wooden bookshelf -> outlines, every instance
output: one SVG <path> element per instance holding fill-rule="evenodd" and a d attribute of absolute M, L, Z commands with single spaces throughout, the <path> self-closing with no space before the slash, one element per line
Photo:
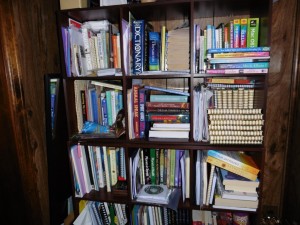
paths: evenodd
<path fill-rule="evenodd" d="M 255 100 L 263 110 L 263 119 L 265 120 L 267 88 L 268 74 L 253 74 L 249 75 L 245 74 L 230 74 L 220 75 L 195 72 L 196 56 L 193 54 L 194 50 L 195 34 L 194 25 L 199 24 L 203 30 L 208 23 L 216 26 L 223 21 L 224 23 L 236 18 L 252 18 L 257 17 L 263 19 L 270 18 L 270 0 L 258 1 L 252 1 L 250 0 L 244 1 L 231 0 L 221 1 L 174 0 L 170 1 L 159 1 L 142 4 L 132 4 L 116 6 L 100 7 L 88 9 L 82 9 L 62 10 L 57 13 L 58 25 L 59 32 L 62 26 L 67 26 L 69 18 L 82 23 L 87 21 L 108 19 L 112 24 L 118 27 L 120 32 L 124 32 L 121 25 L 122 19 L 128 20 L 129 11 L 138 19 L 143 19 L 153 25 L 155 31 L 160 32 L 160 26 L 165 25 L 168 30 L 172 30 L 183 23 L 188 21 L 189 27 L 189 43 L 190 61 L 189 65 L 190 69 L 190 73 L 177 73 L 140 75 L 134 76 L 125 74 L 124 64 L 127 63 L 122 60 L 122 76 L 100 76 L 68 77 L 66 73 L 62 38 L 60 38 L 61 68 L 64 78 L 65 97 L 70 146 L 79 142 L 81 145 L 124 147 L 125 149 L 127 175 L 129 183 L 131 182 L 129 171 L 129 157 L 133 149 L 146 148 L 183 149 L 190 152 L 190 168 L 191 177 L 190 190 L 190 198 L 184 203 L 180 202 L 179 207 L 187 209 L 190 211 L 197 208 L 195 201 L 195 176 L 196 150 L 207 150 L 211 149 L 231 151 L 243 151 L 252 155 L 256 162 L 260 167 L 260 177 L 261 183 L 260 190 L 263 189 L 264 160 L 265 156 L 265 144 L 263 140 L 261 144 L 210 144 L 210 142 L 195 141 L 193 133 L 194 126 L 193 121 L 194 97 L 193 90 L 197 83 L 205 81 L 206 78 L 220 77 L 254 79 L 261 81 L 256 90 Z M 129 118 L 127 92 L 136 80 L 140 80 L 143 84 L 150 85 L 163 84 L 168 87 L 180 87 L 189 91 L 190 114 L 191 131 L 188 139 L 182 140 L 177 139 L 173 140 L 163 139 L 159 139 L 154 141 L 147 138 L 131 138 L 129 134 Z M 84 82 L 89 80 L 110 81 L 119 80 L 122 84 L 123 104 L 125 111 L 125 120 L 126 134 L 120 138 L 74 138 L 79 132 L 76 116 L 76 108 L 74 88 L 74 83 L 78 81 Z M 130 197 L 130 189 L 128 185 L 128 197 L 118 198 L 111 193 L 107 193 L 105 188 L 98 191 L 93 191 L 85 195 L 81 198 L 74 198 L 74 204 L 77 204 L 80 199 L 95 201 L 103 201 L 119 203 L 126 203 L 129 207 L 130 212 L 134 205 Z M 264 33 L 267 45 L 270 45 L 270 20 L 261 27 Z M 256 213 L 250 215 L 256 220 L 260 218 L 261 214 L 261 208 L 259 207 Z M 203 209 L 208 210 L 214 210 L 210 207 L 204 206 Z M 123 49 L 125 44 L 121 40 L 121 48 Z M 79 215 L 77 210 L 74 215 Z M 265 126 L 262 129 L 264 135 Z"/>

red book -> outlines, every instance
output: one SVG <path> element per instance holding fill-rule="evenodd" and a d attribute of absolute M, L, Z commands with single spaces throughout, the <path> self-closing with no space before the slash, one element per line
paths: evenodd
<path fill-rule="evenodd" d="M 189 109 L 189 103 L 179 102 L 146 102 L 146 108 L 149 109 L 163 109 L 161 108 L 168 109 Z"/>
<path fill-rule="evenodd" d="M 132 84 L 133 94 L 133 112 L 134 116 L 133 120 L 134 126 L 133 125 L 134 130 L 135 138 L 139 138 L 140 136 L 139 119 L 140 121 L 139 114 L 139 90 L 140 86 L 138 84 L 134 84 L 133 86 Z"/>

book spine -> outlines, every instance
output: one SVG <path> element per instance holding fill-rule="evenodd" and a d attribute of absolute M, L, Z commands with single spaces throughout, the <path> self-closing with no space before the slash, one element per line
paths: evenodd
<path fill-rule="evenodd" d="M 80 92 L 81 99 L 81 103 L 82 117 L 82 122 L 85 123 L 83 122 L 87 121 L 87 108 L 86 99 L 85 92 L 86 91 L 82 90 Z"/>
<path fill-rule="evenodd" d="M 241 63 L 258 62 L 269 62 L 270 58 L 269 56 L 265 57 L 247 57 L 229 58 L 214 58 L 208 59 L 208 63 L 212 64 L 225 63 Z"/>
<path fill-rule="evenodd" d="M 155 174 L 156 179 L 155 184 L 159 185 L 160 181 L 160 149 L 157 148 L 155 152 L 155 172 L 156 176 Z"/>
<path fill-rule="evenodd" d="M 118 61 L 118 56 L 117 41 L 117 35 L 113 35 L 111 36 L 112 40 L 112 44 L 113 56 L 113 67 L 115 68 L 119 68 Z"/>
<path fill-rule="evenodd" d="M 159 174 L 160 172 L 160 177 L 159 184 L 164 184 L 164 180 L 165 172 L 164 174 L 165 162 L 165 158 L 164 149 L 160 149 L 159 162 L 160 162 L 159 165 L 160 170 Z"/>
<path fill-rule="evenodd" d="M 240 20 L 241 24 L 241 34 L 240 47 L 243 48 L 247 47 L 247 25 L 248 27 L 247 21 L 248 23 L 247 18 L 243 18 Z"/>
<path fill-rule="evenodd" d="M 269 68 L 269 62 L 257 62 L 249 63 L 245 62 L 247 63 L 235 63 L 215 64 L 215 69 L 253 69 L 265 69 Z"/>
<path fill-rule="evenodd" d="M 152 71 L 156 71 L 160 69 L 160 56 L 159 58 L 160 50 L 160 36 L 158 32 L 149 32 L 149 70 Z"/>
<path fill-rule="evenodd" d="M 230 35 L 229 33 L 230 37 L 230 48 L 234 48 L 234 22 L 232 19 L 229 23 L 230 31 Z"/>
<path fill-rule="evenodd" d="M 150 95 L 150 102 L 188 102 L 188 96 L 176 95 Z"/>
<path fill-rule="evenodd" d="M 178 187 L 179 185 L 179 173 L 180 161 L 179 163 L 180 157 L 180 150 L 175 150 L 175 164 L 174 179 L 174 186 Z"/>
<path fill-rule="evenodd" d="M 241 156 L 240 160 L 232 158 L 235 156 L 231 157 L 214 150 L 209 150 L 208 153 L 209 156 L 213 157 L 237 167 L 255 175 L 257 175 L 260 170 L 246 163 L 249 162 L 251 159 L 251 164 L 253 160 L 248 157 L 241 155 Z M 225 153 L 228 154 L 230 153 Z M 246 162 L 243 162 L 244 161 Z"/>
<path fill-rule="evenodd" d="M 257 175 L 255 175 L 244 170 L 221 160 L 214 158 L 210 156 L 207 157 L 207 162 L 212 164 L 216 166 L 229 171 L 238 175 L 246 178 L 253 181 L 257 179 Z"/>
<path fill-rule="evenodd" d="M 160 122 L 183 123 L 189 123 L 190 119 L 189 115 L 157 115 L 153 115 L 149 113 L 147 115 L 147 121 L 150 122 Z"/>
<path fill-rule="evenodd" d="M 233 47 L 236 48 L 240 48 L 241 46 L 240 47 L 241 33 L 241 28 L 240 19 L 234 19 L 234 43 Z"/>
<path fill-rule="evenodd" d="M 149 109 L 160 109 L 164 108 L 169 109 L 189 109 L 189 103 L 177 102 L 146 102 L 146 108 Z"/>
<path fill-rule="evenodd" d="M 145 24 L 144 20 L 134 20 L 132 23 L 132 37 L 133 61 L 133 74 L 136 75 L 137 75 L 143 72 L 144 60 L 144 40 Z"/>
<path fill-rule="evenodd" d="M 105 92 L 106 94 L 106 98 L 107 112 L 108 124 L 110 127 L 113 123 L 112 110 L 111 92 L 111 91 L 107 91 Z"/>
<path fill-rule="evenodd" d="M 101 148 L 103 155 L 104 164 L 105 170 L 105 174 L 106 182 L 107 192 L 111 192 L 111 187 L 110 176 L 110 172 L 109 172 L 110 170 L 108 162 L 107 150 L 106 146 L 104 146 Z"/>
<path fill-rule="evenodd" d="M 169 89 L 163 88 L 152 86 L 144 86 L 144 88 L 151 90 L 160 91 L 169 93 L 176 94 L 180 95 L 189 96 L 189 93 L 187 92 L 178 91 L 173 89 Z"/>
<path fill-rule="evenodd" d="M 206 73 L 211 74 L 266 74 L 268 73 L 268 69 L 208 69 L 207 68 Z"/>
<path fill-rule="evenodd" d="M 133 116 L 134 128 L 134 132 L 135 138 L 139 138 L 140 137 L 139 124 L 140 117 L 139 112 L 139 90 L 140 86 L 136 84 L 135 83 L 132 87 L 133 91 L 133 111 L 134 115 Z"/>
<path fill-rule="evenodd" d="M 262 52 L 266 51 L 268 52 L 270 51 L 270 47 L 249 47 L 245 48 L 232 48 L 216 49 L 209 49 L 207 50 L 209 54 L 214 53 L 219 53 L 236 52 Z"/>
<path fill-rule="evenodd" d="M 170 150 L 170 154 L 171 152 L 170 157 L 170 187 L 174 187 L 175 185 L 175 169 L 176 151 L 174 150 Z"/>
<path fill-rule="evenodd" d="M 227 58 L 248 57 L 265 57 L 270 56 L 270 52 L 266 51 L 265 52 L 261 52 L 257 51 L 259 52 L 237 52 L 221 53 L 216 53 L 212 54 L 212 58 Z"/>
<path fill-rule="evenodd" d="M 144 167 L 145 177 L 145 184 L 151 184 L 151 160 L 150 153 L 149 149 L 144 149 L 144 165 L 145 169 Z"/>
<path fill-rule="evenodd" d="M 247 47 L 249 48 L 258 47 L 258 42 L 259 24 L 259 18 L 249 18 L 248 20 L 248 24 L 247 31 L 248 29 L 247 36 Z"/>
<path fill-rule="evenodd" d="M 113 147 L 111 147 L 107 150 L 109 151 L 110 159 L 110 169 L 111 181 L 111 185 L 113 186 L 117 183 L 118 177 L 117 171 L 116 154 L 116 149 Z"/>
<path fill-rule="evenodd" d="M 165 65 L 165 61 L 166 45 L 166 27 L 164 24 L 161 29 L 161 44 L 160 61 L 161 71 L 165 71 L 166 70 Z"/>
<path fill-rule="evenodd" d="M 146 90 L 144 88 L 140 88 L 139 91 L 139 126 L 140 138 L 145 138 L 146 118 L 145 115 L 146 94 Z"/>
<path fill-rule="evenodd" d="M 102 125 L 107 126 L 108 124 L 108 120 L 107 107 L 107 103 L 106 94 L 107 93 L 103 92 L 101 94 L 101 106 L 102 122 L 101 120 L 102 124 Z"/>
<path fill-rule="evenodd" d="M 151 184 L 156 184 L 156 168 L 155 170 L 156 164 L 156 149 L 151 148 L 150 151 L 150 170 Z"/>
<path fill-rule="evenodd" d="M 91 91 L 91 104 L 93 117 L 93 121 L 97 123 L 98 123 L 98 104 L 96 91 L 97 90 L 93 89 Z"/>

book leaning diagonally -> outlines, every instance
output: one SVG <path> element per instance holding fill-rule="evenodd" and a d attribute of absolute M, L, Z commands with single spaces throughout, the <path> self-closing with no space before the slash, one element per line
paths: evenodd
<path fill-rule="evenodd" d="M 210 156 L 207 157 L 207 162 L 215 165 L 219 167 L 229 171 L 233 173 L 237 174 L 251 180 L 255 180 L 257 179 L 257 175 L 255 175 L 244 170 L 238 167 L 232 165 L 228 163 L 223 161 L 216 158 L 214 158 Z"/>
<path fill-rule="evenodd" d="M 111 88 L 112 89 L 121 90 L 123 89 L 121 84 L 119 85 L 105 82 L 97 81 L 91 81 L 91 84 L 103 87 Z"/>
<path fill-rule="evenodd" d="M 239 152 L 219 151 L 213 150 L 209 150 L 207 155 L 218 159 L 228 163 L 239 168 L 255 175 L 257 175 L 260 170 L 259 170 L 257 165 L 255 163 L 251 157 L 243 153 Z"/>

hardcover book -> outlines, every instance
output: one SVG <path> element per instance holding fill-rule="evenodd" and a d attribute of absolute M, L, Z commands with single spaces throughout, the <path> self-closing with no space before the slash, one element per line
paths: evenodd
<path fill-rule="evenodd" d="M 149 70 L 151 71 L 155 71 L 160 70 L 160 36 L 158 32 L 149 32 Z"/>
<path fill-rule="evenodd" d="M 259 172 L 260 171 L 258 167 L 254 161 L 251 157 L 245 154 L 240 152 L 220 151 L 213 150 L 209 150 L 207 154 L 210 156 L 218 159 L 228 163 L 232 165 L 240 168 L 255 175 L 257 175 Z"/>
<path fill-rule="evenodd" d="M 249 48 L 258 47 L 258 43 L 259 25 L 259 18 L 250 18 L 248 19 L 247 36 L 247 47 Z"/>

